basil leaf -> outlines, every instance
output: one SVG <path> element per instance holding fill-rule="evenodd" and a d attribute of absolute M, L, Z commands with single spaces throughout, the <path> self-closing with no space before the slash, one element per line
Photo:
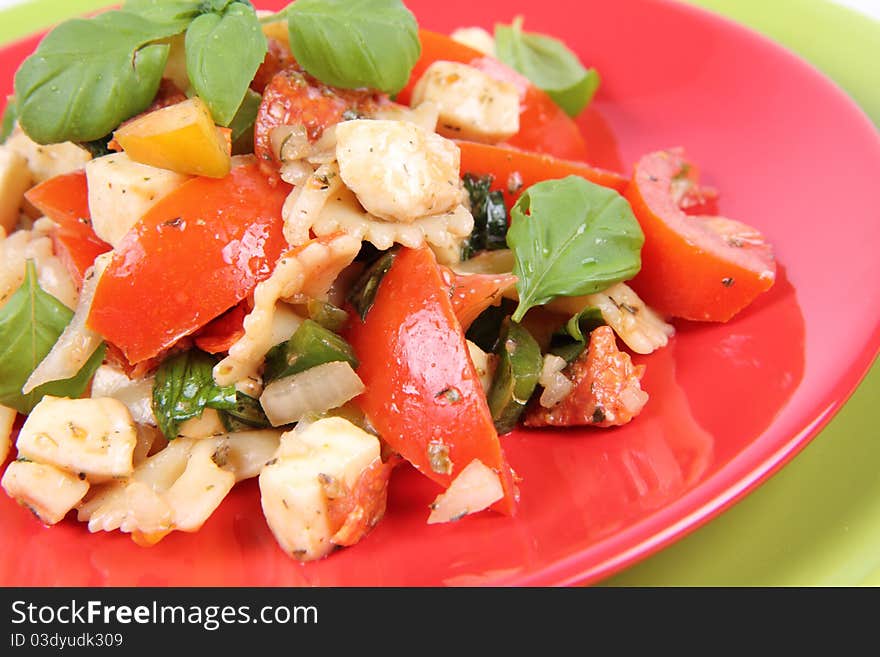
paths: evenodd
<path fill-rule="evenodd" d="M 140 16 L 154 22 L 174 26 L 176 33 L 183 32 L 194 18 L 202 12 L 203 4 L 202 0 L 127 0 L 123 6 L 123 10 Z"/>
<path fill-rule="evenodd" d="M 474 229 L 462 248 L 462 259 L 465 260 L 473 256 L 476 252 L 484 250 L 494 250 L 506 248 L 506 236 L 508 225 L 508 214 L 502 191 L 489 191 L 494 178 L 490 175 L 479 177 L 469 173 L 463 177 L 463 184 L 469 196 L 471 210 L 474 220 Z"/>
<path fill-rule="evenodd" d="M 478 346 L 484 351 L 489 352 L 495 351 L 506 318 L 510 316 L 516 307 L 516 303 L 503 297 L 499 305 L 491 305 L 482 312 L 472 323 L 466 333 L 466 338 Z"/>
<path fill-rule="evenodd" d="M 216 123 L 227 127 L 233 120 L 255 74 L 263 60 L 267 50 L 267 42 L 254 10 L 240 2 L 232 2 L 221 13 L 208 13 L 198 16 L 187 29 L 185 43 L 187 73 L 196 92 L 207 104 Z"/>
<path fill-rule="evenodd" d="M 43 360 L 73 316 L 72 311 L 39 287 L 34 262 L 28 260 L 23 283 L 0 310 L 0 399 L 0 403 L 13 408 L 23 414 L 28 414 L 44 395 L 76 398 L 83 394 L 93 373 L 102 362 L 105 350 L 103 345 L 91 357 L 76 376 L 70 379 L 49 382 L 24 395 L 20 390 L 38 364 Z"/>
<path fill-rule="evenodd" d="M 236 391 L 236 402 L 234 408 L 221 411 L 220 416 L 225 428 L 230 432 L 251 430 L 261 428 L 267 428 L 271 426 L 258 400 L 243 393 Z"/>
<path fill-rule="evenodd" d="M 487 396 L 487 400 L 497 432 L 503 434 L 512 431 L 536 388 L 543 364 L 540 347 L 530 333 L 523 327 L 518 324 L 507 321 L 496 350 L 498 360 L 494 380 Z"/>
<path fill-rule="evenodd" d="M 522 31 L 522 18 L 518 17 L 511 26 L 495 25 L 496 54 L 500 60 L 524 75 L 538 87 L 545 91 L 569 116 L 576 117 L 589 103 L 600 85 L 600 79 L 596 69 L 585 69 L 576 55 L 559 40 L 547 36 Z"/>
<path fill-rule="evenodd" d="M 358 361 L 351 346 L 341 337 L 308 318 L 299 327 L 290 339 L 274 347 L 266 354 L 265 360 L 264 383 L 287 377 L 323 364 L 336 361 L 348 362 L 353 368 L 357 368 Z"/>
<path fill-rule="evenodd" d="M 381 281 L 392 265 L 397 253 L 397 249 L 393 248 L 384 253 L 369 266 L 365 270 L 351 288 L 347 296 L 347 301 L 352 304 L 363 322 L 374 302 Z"/>
<path fill-rule="evenodd" d="M 588 345 L 589 337 L 594 329 L 605 324 L 604 319 L 598 307 L 587 307 L 579 313 L 572 316 L 565 326 L 551 336 L 549 352 L 563 358 L 570 363 L 576 360 Z"/>
<path fill-rule="evenodd" d="M 98 139 L 86 142 L 80 142 L 79 145 L 89 151 L 93 159 L 94 159 L 117 152 L 109 148 L 109 143 L 113 138 L 113 134 L 110 133 Z"/>
<path fill-rule="evenodd" d="M 306 71 L 326 84 L 344 88 L 370 87 L 391 94 L 398 92 L 407 84 L 412 70 L 421 53 L 416 19 L 400 0 L 298 0 L 286 9 L 292 51 L 296 60 Z"/>
<path fill-rule="evenodd" d="M 152 394 L 152 406 L 159 428 L 169 440 L 177 437 L 180 424 L 187 420 L 201 416 L 205 408 L 212 408 L 225 411 L 235 411 L 237 402 L 235 386 L 217 386 L 213 379 L 212 371 L 215 363 L 213 358 L 200 350 L 194 349 L 189 351 L 180 353 L 164 360 L 157 371 Z"/>
<path fill-rule="evenodd" d="M 0 125 L 0 143 L 4 143 L 11 133 L 14 128 L 15 123 L 17 119 L 17 110 L 14 96 L 8 96 Z"/>
<path fill-rule="evenodd" d="M 248 88 L 244 97 L 234 117 L 228 126 L 232 132 L 231 137 L 233 154 L 253 153 L 253 135 L 255 122 L 262 99 L 261 95 Z"/>
<path fill-rule="evenodd" d="M 15 76 L 15 86 L 20 126 L 34 141 L 45 144 L 67 141 L 82 142 L 95 140 L 112 131 L 123 121 L 147 109 L 156 94 L 170 47 L 166 44 L 146 44 L 175 34 L 176 27 L 153 22 L 135 14 L 119 11 L 110 11 L 88 19 L 74 19 L 60 24 L 43 39 L 35 52 L 22 63 Z"/>
<path fill-rule="evenodd" d="M 513 316 L 514 321 L 520 321 L 530 307 L 546 303 L 559 296 L 576 296 L 595 293 L 614 283 L 633 277 L 641 267 L 640 251 L 644 241 L 644 236 L 628 202 L 614 190 L 597 185 L 577 176 L 569 176 L 563 179 L 543 181 L 528 188 L 511 210 L 511 222 L 506 241 L 515 254 L 514 274 L 518 277 L 519 304 Z"/>

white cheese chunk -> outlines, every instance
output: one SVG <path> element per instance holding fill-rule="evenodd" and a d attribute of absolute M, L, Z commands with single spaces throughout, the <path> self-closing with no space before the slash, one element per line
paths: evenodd
<path fill-rule="evenodd" d="M 329 525 L 327 489 L 335 486 L 352 488 L 364 470 L 380 457 L 379 440 L 341 417 L 330 417 L 316 421 L 303 430 L 293 430 L 282 435 L 281 444 L 273 462 L 264 468 L 259 478 L 263 510 L 270 528 L 283 549 L 297 559 L 303 561 L 318 559 L 328 554 L 334 547 L 330 540 L 335 530 Z"/>
<path fill-rule="evenodd" d="M 5 145 L 0 145 L 0 225 L 7 233 L 11 232 L 18 222 L 24 194 L 31 185 L 32 177 L 25 158 Z"/>
<path fill-rule="evenodd" d="M 94 230 L 99 237 L 115 247 L 136 223 L 160 200 L 187 180 L 188 176 L 132 161 L 126 153 L 115 153 L 92 160 L 85 166 L 88 185 L 88 201 Z"/>
<path fill-rule="evenodd" d="M 2 479 L 2 486 L 9 496 L 28 508 L 45 524 L 52 525 L 61 521 L 68 512 L 76 506 L 85 495 L 89 488 L 88 482 L 68 472 L 47 464 L 21 460 L 9 465 Z"/>
<path fill-rule="evenodd" d="M 85 149 L 71 142 L 46 145 L 39 144 L 30 139 L 20 128 L 16 127 L 5 143 L 6 146 L 26 159 L 34 183 L 36 184 L 58 175 L 69 173 L 82 168 L 91 158 L 90 153 Z"/>
<path fill-rule="evenodd" d="M 487 143 L 497 143 L 511 137 L 519 131 L 520 99 L 518 89 L 510 83 L 496 80 L 480 70 L 462 63 L 445 61 L 437 61 L 429 66 L 413 90 L 412 102 L 415 106 L 424 102 L 432 102 L 439 108 L 438 133 L 447 137 Z"/>
<path fill-rule="evenodd" d="M 22 427 L 17 442 L 19 455 L 34 461 L 51 464 L 77 474 L 82 473 L 92 482 L 128 475 L 132 472 L 132 455 L 137 442 L 135 427 L 127 408 L 119 401 L 111 398 L 89 399 L 70 399 L 45 396 L 35 407 Z"/>
<path fill-rule="evenodd" d="M 354 120 L 340 123 L 336 130 L 339 171 L 344 183 L 353 191 L 364 208 L 373 215 L 388 221 L 410 222 L 420 217 L 448 212 L 462 202 L 462 195 L 459 177 L 460 151 L 456 144 L 409 122 L 381 120 Z"/>

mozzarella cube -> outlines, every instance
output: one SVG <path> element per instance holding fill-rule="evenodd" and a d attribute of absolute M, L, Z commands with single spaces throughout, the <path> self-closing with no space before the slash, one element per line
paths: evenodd
<path fill-rule="evenodd" d="M 352 488 L 360 476 L 380 455 L 379 440 L 343 418 L 329 417 L 316 421 L 303 430 L 293 430 L 282 435 L 280 446 L 274 460 L 264 468 L 259 477 L 262 507 L 269 526 L 282 548 L 300 561 L 319 559 L 331 552 L 334 546 L 330 540 L 337 528 L 329 526 L 327 487 L 338 487 L 343 490 Z"/>
<path fill-rule="evenodd" d="M 367 211 L 382 219 L 409 223 L 420 217 L 448 212 L 463 201 L 459 176 L 460 152 L 456 144 L 409 122 L 382 120 L 353 120 L 340 123 L 336 129 L 338 163 L 341 177 Z"/>
<path fill-rule="evenodd" d="M 24 198 L 24 194 L 32 184 L 32 178 L 26 160 L 23 156 L 2 144 L 0 148 L 0 227 L 8 233 L 12 232 L 19 220 L 20 210 Z"/>
<path fill-rule="evenodd" d="M 45 524 L 50 525 L 58 523 L 72 509 L 79 503 L 89 489 L 89 483 L 70 473 L 50 465 L 30 461 L 18 460 L 9 465 L 0 483 L 9 496 L 28 508 Z"/>
<path fill-rule="evenodd" d="M 35 185 L 55 176 L 65 174 L 82 168 L 91 158 L 91 154 L 85 149 L 71 142 L 46 145 L 39 144 L 30 139 L 20 128 L 16 128 L 5 142 L 5 146 L 14 151 L 27 160 L 27 164 Z"/>
<path fill-rule="evenodd" d="M 85 167 L 88 186 L 88 199 L 93 228 L 98 237 L 115 247 L 136 223 L 160 200 L 188 180 L 189 176 L 135 162 L 126 153 L 114 153 L 90 161 Z"/>
<path fill-rule="evenodd" d="M 111 398 L 89 399 L 70 399 L 45 396 L 35 407 L 23 425 L 17 441 L 19 455 L 31 460 L 51 464 L 78 474 L 82 473 L 92 482 L 129 475 L 133 471 L 132 458 L 137 441 L 136 431 L 129 412 L 122 402 Z"/>
<path fill-rule="evenodd" d="M 520 100 L 519 92 L 515 86 L 508 82 L 496 80 L 480 70 L 462 63 L 443 61 L 437 61 L 428 67 L 413 90 L 412 102 L 414 106 L 427 101 L 436 104 L 439 108 L 438 133 L 444 136 L 492 144 L 508 139 L 519 131 Z"/>

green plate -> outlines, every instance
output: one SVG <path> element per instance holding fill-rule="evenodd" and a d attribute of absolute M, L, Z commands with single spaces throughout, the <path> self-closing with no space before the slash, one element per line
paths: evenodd
<path fill-rule="evenodd" d="M 880 364 L 876 364 L 846 406 L 817 438 L 784 469 L 725 513 L 659 553 L 604 582 L 609 585 L 656 586 L 683 585 L 838 585 L 880 585 L 880 444 L 876 427 L 880 425 Z M 806 58 L 843 87 L 880 126 L 880 23 L 822 0 L 689 0 L 694 4 L 709 8 L 766 34 Z M 56 21 L 106 5 L 100 0 L 34 0 L 1 12 L 0 43 L 21 37 Z"/>

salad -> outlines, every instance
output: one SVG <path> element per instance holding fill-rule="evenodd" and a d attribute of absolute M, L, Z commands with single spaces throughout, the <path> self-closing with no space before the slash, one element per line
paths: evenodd
<path fill-rule="evenodd" d="M 650 399 L 632 355 L 663 349 L 674 336 L 673 320 L 727 322 L 775 282 L 773 251 L 756 229 L 719 214 L 717 191 L 699 184 L 699 171 L 680 147 L 643 155 L 629 176 L 589 165 L 589 148 L 573 120 L 590 102 L 601 81 L 558 39 L 525 31 L 522 20 L 443 35 L 422 29 L 400 0 L 297 0 L 279 13 L 260 12 L 245 0 L 128 0 L 121 9 L 62 23 L 19 68 L 4 117 L 0 164 L 0 456 L 3 489 L 48 526 L 73 514 L 92 531 L 125 531 L 140 545 L 153 545 L 173 531 L 197 531 L 239 481 L 258 477 L 264 519 L 283 550 L 297 560 L 315 560 L 360 541 L 384 516 L 389 483 L 398 468 L 412 467 L 437 484 L 438 495 L 424 512 L 427 523 L 445 523 L 486 511 L 512 515 L 528 486 L 504 455 L 504 435 L 521 427 L 588 427 L 599 432 L 634 421 Z"/>

